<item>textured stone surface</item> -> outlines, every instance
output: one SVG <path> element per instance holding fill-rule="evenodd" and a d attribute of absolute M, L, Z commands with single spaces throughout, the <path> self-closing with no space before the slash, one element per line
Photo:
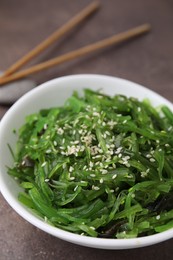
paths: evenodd
<path fill-rule="evenodd" d="M 154 90 L 173 102 L 173 36 L 172 32 L 173 20 L 173 0 L 167 0 L 100 0 L 102 7 L 97 14 L 93 15 L 88 21 L 84 23 L 66 37 L 54 45 L 43 55 L 37 58 L 34 62 L 39 62 L 56 56 L 60 54 L 111 35 L 141 24 L 147 22 L 151 23 L 152 27 L 151 33 L 129 42 L 118 47 L 112 47 L 108 50 L 55 67 L 42 73 L 37 74 L 32 77 L 37 83 L 41 83 L 50 79 L 63 75 L 83 73 L 95 73 L 112 75 L 128 79 L 142 84 Z M 111 251 L 91 249 L 71 244 L 51 236 L 37 229 L 28 223 L 15 213 L 7 204 L 4 199 L 0 195 L 0 260 L 10 260 L 25 259 L 29 260 L 38 259 L 47 259 L 74 260 L 79 259 L 86 260 L 90 259 L 143 260 L 151 260 L 155 259 L 160 260 L 168 260 L 172 259 L 173 249 L 173 239 L 157 245 L 139 249 L 120 251 Z M 71 1 L 67 0 L 32 0 L 28 1 L 18 0 L 0 0 L 0 70 L 4 70 L 9 66 L 71 17 L 82 8 L 90 2 L 89 0 L 75 0 Z M 7 107 L 0 107 L 0 116 L 4 113 Z"/>

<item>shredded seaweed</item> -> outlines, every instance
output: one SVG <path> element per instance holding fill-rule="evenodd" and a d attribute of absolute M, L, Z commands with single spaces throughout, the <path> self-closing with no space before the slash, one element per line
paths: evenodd
<path fill-rule="evenodd" d="M 173 227 L 173 120 L 173 112 L 165 105 L 159 109 L 154 108 L 148 100 L 140 101 L 136 98 L 119 95 L 112 97 L 85 88 L 82 98 L 76 91 L 66 102 L 64 106 L 42 110 L 38 113 L 27 116 L 25 123 L 18 132 L 18 140 L 16 148 L 13 152 L 14 166 L 8 169 L 9 174 L 17 178 L 24 192 L 19 194 L 19 201 L 31 209 L 48 223 L 56 227 L 78 234 L 95 237 L 126 238 L 145 236 L 161 232 Z"/>

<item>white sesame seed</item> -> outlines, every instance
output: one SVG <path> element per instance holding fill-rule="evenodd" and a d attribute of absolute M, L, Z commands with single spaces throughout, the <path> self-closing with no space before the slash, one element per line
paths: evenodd
<path fill-rule="evenodd" d="M 83 132 L 83 130 L 81 128 L 78 132 L 80 133 L 78 134 L 82 134 Z"/>
<path fill-rule="evenodd" d="M 112 179 L 115 179 L 117 176 L 117 174 L 114 174 L 112 177 Z"/>
<path fill-rule="evenodd" d="M 58 134 L 61 135 L 65 132 L 64 131 L 62 128 L 58 128 L 57 131 Z"/>
<path fill-rule="evenodd" d="M 141 172 L 141 177 L 143 178 L 147 176 L 148 175 L 147 172 Z"/>
<path fill-rule="evenodd" d="M 111 189 L 110 192 L 113 193 L 114 193 L 114 189 Z"/>
<path fill-rule="evenodd" d="M 93 116 L 95 116 L 99 117 L 100 115 L 101 114 L 97 112 L 93 112 Z"/>
<path fill-rule="evenodd" d="M 87 132 L 87 130 L 83 130 L 83 133 L 81 134 L 85 135 Z"/>
<path fill-rule="evenodd" d="M 126 156 L 121 159 L 124 161 L 126 161 L 130 159 L 130 156 Z"/>
<path fill-rule="evenodd" d="M 165 144 L 165 147 L 169 147 L 170 146 L 167 142 L 167 144 Z"/>
<path fill-rule="evenodd" d="M 158 221 L 160 219 L 160 215 L 157 215 L 156 218 Z"/>
<path fill-rule="evenodd" d="M 113 150 L 109 150 L 109 154 L 112 155 L 114 154 L 114 151 Z"/>
<path fill-rule="evenodd" d="M 120 159 L 122 156 L 122 154 L 120 152 L 118 156 Z"/>
<path fill-rule="evenodd" d="M 91 226 L 90 225 L 90 229 L 95 230 L 95 227 Z"/>
<path fill-rule="evenodd" d="M 44 125 L 43 129 L 46 130 L 48 126 L 49 125 L 45 124 Z"/>
<path fill-rule="evenodd" d="M 94 174 L 90 174 L 90 177 L 95 177 L 97 175 Z"/>
<path fill-rule="evenodd" d="M 122 122 L 123 124 L 127 123 L 127 120 L 125 120 Z"/>
<path fill-rule="evenodd" d="M 101 177 L 100 182 L 101 183 L 103 183 L 103 179 Z"/>
<path fill-rule="evenodd" d="M 111 157 L 109 157 L 104 161 L 106 162 L 110 162 L 111 161 Z"/>
<path fill-rule="evenodd" d="M 155 162 L 155 159 L 154 158 L 150 158 L 150 162 Z"/>
<path fill-rule="evenodd" d="M 125 161 L 121 161 L 119 162 L 125 165 L 129 162 L 127 161 L 123 160 Z"/>
<path fill-rule="evenodd" d="M 94 165 L 92 161 L 90 161 L 89 164 L 90 167 L 92 168 Z"/>
<path fill-rule="evenodd" d="M 45 179 L 45 182 L 49 182 L 49 179 Z"/>
<path fill-rule="evenodd" d="M 102 162 L 99 163 L 101 168 L 102 166 L 103 168 L 103 163 Z"/>
<path fill-rule="evenodd" d="M 46 161 L 42 163 L 41 167 L 43 167 L 48 163 Z"/>
<path fill-rule="evenodd" d="M 54 139 L 53 145 L 54 143 L 54 146 L 57 146 L 57 143 Z"/>
<path fill-rule="evenodd" d="M 100 162 L 98 160 L 95 164 L 96 166 L 100 164 Z M 95 157 L 96 157 L 96 156 L 95 155 Z"/>
<path fill-rule="evenodd" d="M 81 145 L 79 150 L 82 152 L 85 150 L 85 146 Z"/>
<path fill-rule="evenodd" d="M 126 177 L 130 179 L 133 178 L 133 175 L 127 175 Z"/>
<path fill-rule="evenodd" d="M 84 123 L 83 125 L 82 123 L 81 128 L 86 129 L 87 129 L 87 127 Z"/>
<path fill-rule="evenodd" d="M 98 190 L 101 189 L 97 186 L 92 185 L 92 189 L 94 190 Z"/>
<path fill-rule="evenodd" d="M 76 147 L 73 145 L 70 147 L 71 146 L 67 146 L 68 151 L 67 152 L 68 155 L 75 154 L 77 151 Z"/>
<path fill-rule="evenodd" d="M 118 123 L 112 120 L 110 121 L 107 122 L 107 123 L 110 127 L 110 129 L 114 129 L 112 128 Z"/>
<path fill-rule="evenodd" d="M 74 189 L 75 192 L 78 188 L 78 184 Z"/>
<path fill-rule="evenodd" d="M 70 165 L 69 172 L 71 172 L 75 169 L 71 166 Z"/>
<path fill-rule="evenodd" d="M 115 154 L 119 154 L 123 148 L 122 147 L 118 147 L 115 153 Z"/>
<path fill-rule="evenodd" d="M 51 153 L 51 149 L 49 149 L 47 150 L 46 151 L 47 154 Z"/>
<path fill-rule="evenodd" d="M 102 173 L 103 175 L 108 173 L 108 171 L 104 169 L 99 170 L 101 171 L 101 175 Z"/>
<path fill-rule="evenodd" d="M 70 180 L 74 180 L 76 178 L 72 176 L 71 178 L 70 176 Z"/>
<path fill-rule="evenodd" d="M 106 133 L 105 133 L 102 135 L 105 140 L 107 137 Z"/>

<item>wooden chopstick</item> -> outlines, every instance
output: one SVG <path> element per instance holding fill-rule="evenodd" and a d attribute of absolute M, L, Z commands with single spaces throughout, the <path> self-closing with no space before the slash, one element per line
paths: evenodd
<path fill-rule="evenodd" d="M 45 62 L 36 65 L 29 68 L 16 73 L 7 77 L 1 78 L 0 81 L 0 85 L 16 80 L 46 69 L 50 68 L 54 66 L 65 62 L 85 55 L 116 44 L 124 42 L 130 39 L 143 34 L 149 31 L 150 29 L 150 25 L 148 24 L 144 24 L 142 25 L 134 28 L 105 39 L 94 43 L 83 47 L 77 50 L 72 51 L 65 54 L 49 60 Z"/>
<path fill-rule="evenodd" d="M 100 4 L 99 5 L 99 1 L 95 1 L 86 7 L 60 28 L 57 30 L 46 39 L 33 49 L 27 54 L 20 59 L 5 71 L 3 75 L 0 77 L 5 77 L 12 74 L 18 70 L 24 65 L 39 54 L 48 47 L 61 37 L 66 33 L 83 21 L 85 19 L 99 8 Z"/>

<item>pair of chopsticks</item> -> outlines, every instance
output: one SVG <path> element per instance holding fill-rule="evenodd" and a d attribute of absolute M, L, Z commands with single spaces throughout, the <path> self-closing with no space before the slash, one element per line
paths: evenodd
<path fill-rule="evenodd" d="M 116 44 L 124 42 L 134 37 L 144 34 L 150 30 L 150 24 L 144 24 L 142 25 L 121 33 L 91 44 L 69 52 L 60 56 L 38 64 L 26 69 L 19 71 L 18 70 L 27 63 L 35 57 L 42 52 L 57 40 L 76 26 L 78 25 L 98 9 L 100 5 L 97 0 L 89 5 L 80 12 L 60 28 L 57 30 L 45 40 L 20 59 L 5 71 L 3 75 L 0 78 L 0 85 L 2 85 L 12 81 L 20 79 L 35 73 L 52 67 L 85 55 L 105 48 Z"/>

